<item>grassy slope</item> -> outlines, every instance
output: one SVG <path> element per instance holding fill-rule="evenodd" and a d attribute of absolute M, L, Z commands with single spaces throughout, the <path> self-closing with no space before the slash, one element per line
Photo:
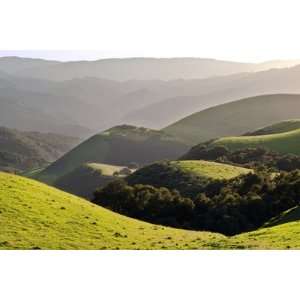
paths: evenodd
<path fill-rule="evenodd" d="M 298 119 L 294 119 L 296 120 L 288 120 L 277 123 L 258 129 L 255 131 L 244 134 L 246 136 L 251 136 L 264 135 L 280 133 L 286 132 L 298 129 L 300 129 L 300 120 Z"/>
<path fill-rule="evenodd" d="M 181 230 L 154 225 L 122 216 L 97 206 L 79 198 L 32 180 L 0 172 L 0 249 L 30 249 L 34 248 L 53 249 L 178 249 L 228 249 L 232 248 L 271 249 L 300 248 L 300 222 L 294 222 L 239 235 L 231 238 L 227 238 L 219 234 Z"/>
<path fill-rule="evenodd" d="M 176 139 L 162 132 L 138 127 L 123 125 L 125 126 L 117 126 L 92 137 L 75 148 L 47 168 L 36 176 L 37 179 L 48 183 L 52 183 L 58 178 L 70 172 L 84 163 L 91 162 L 102 163 L 116 165 L 125 165 L 132 162 L 140 164 L 144 164 L 163 159 L 173 159 L 178 157 L 186 151 L 188 147 Z"/>
<path fill-rule="evenodd" d="M 250 171 L 249 169 L 238 167 L 220 163 L 211 162 L 200 160 L 189 160 L 185 161 L 175 161 L 171 163 L 187 172 L 191 172 L 197 175 L 210 178 L 217 179 L 230 179 L 239 176 L 239 175 L 249 173 Z"/>
<path fill-rule="evenodd" d="M 300 129 L 296 129 L 296 130 L 275 134 L 255 136 L 226 137 L 218 139 L 212 142 L 211 145 L 223 145 L 227 147 L 232 150 L 251 147 L 256 147 L 260 146 L 281 153 L 291 153 L 299 155 L 300 153 Z"/>
<path fill-rule="evenodd" d="M 103 164 L 89 163 L 90 164 L 85 164 L 79 167 L 67 174 L 61 177 L 56 181 L 54 182 L 54 186 L 62 190 L 73 194 L 82 197 L 90 199 L 93 197 L 93 194 L 96 189 L 116 179 L 113 175 L 114 173 L 123 169 L 123 167 Z"/>
<path fill-rule="evenodd" d="M 0 248 L 7 249 L 30 249 L 36 247 L 47 249 L 101 249 L 106 248 L 113 249 L 117 248 L 128 249 L 157 249 L 168 248 L 172 249 L 191 248 L 211 248 L 210 243 L 223 237 L 222 235 L 203 232 L 196 232 L 173 229 L 150 224 L 125 217 L 109 211 L 82 199 L 29 179 L 3 173 L 0 173 L 0 226 L 1 230 L 0 239 Z"/>
<path fill-rule="evenodd" d="M 163 130 L 166 132 L 184 140 L 192 145 L 210 140 L 211 139 L 227 136 L 235 136 L 243 134 L 271 124 L 290 119 L 295 119 L 300 117 L 300 95 L 295 95 L 279 94 L 277 95 L 266 95 L 249 98 L 220 105 L 195 113 L 170 125 Z"/>

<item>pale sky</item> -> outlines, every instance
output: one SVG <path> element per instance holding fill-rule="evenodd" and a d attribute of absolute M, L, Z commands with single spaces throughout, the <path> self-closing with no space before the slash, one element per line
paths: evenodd
<path fill-rule="evenodd" d="M 287 0 L 283 1 L 257 0 L 149 0 L 87 0 L 83 1 L 55 0 L 50 1 L 29 0 L 23 1 L 12 0 L 1 3 L 0 31 L 1 35 L 0 50 L 30 50 L 35 49 L 35 51 L 18 54 L 24 56 L 39 57 L 63 60 L 90 59 L 113 57 L 203 57 L 237 61 L 254 62 L 277 59 L 293 59 L 300 58 L 300 41 L 299 37 L 300 19 L 299 15 L 300 7 L 299 1 Z M 40 49 L 55 50 L 82 50 L 73 52 L 69 51 L 62 52 L 36 51 Z M 11 52 L 0 52 L 0 55 L 18 55 Z"/>

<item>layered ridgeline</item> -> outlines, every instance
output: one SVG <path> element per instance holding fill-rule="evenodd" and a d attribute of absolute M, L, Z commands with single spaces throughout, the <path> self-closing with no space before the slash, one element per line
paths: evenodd
<path fill-rule="evenodd" d="M 0 244 L 0 249 L 239 249 L 243 248 L 256 249 L 273 249 L 300 248 L 300 223 L 298 218 L 289 223 L 227 238 L 221 234 L 174 229 L 138 221 L 112 212 L 90 203 L 82 199 L 29 179 L 3 173 L 0 173 L 0 225 L 1 229 Z"/>
<path fill-rule="evenodd" d="M 118 178 L 122 178 L 127 175 L 134 171 L 126 167 L 103 164 L 95 163 L 86 163 L 63 176 L 59 178 L 55 181 L 53 185 L 58 188 L 62 190 L 78 196 L 86 198 L 91 199 L 95 190 Z"/>
<path fill-rule="evenodd" d="M 147 185 L 151 185 L 155 187 L 165 187 L 169 189 L 177 189 L 183 196 L 190 197 L 196 197 L 199 193 L 203 192 L 211 181 L 231 179 L 243 174 L 251 173 L 250 169 L 243 168 L 220 163 L 211 162 L 200 160 L 186 160 L 184 161 L 177 161 L 157 162 L 139 169 L 124 180 L 130 185 L 140 184 Z"/>
<path fill-rule="evenodd" d="M 289 95 L 283 94 L 281 95 L 264 95 L 240 100 L 210 108 L 196 113 L 173 124 L 165 128 L 164 131 L 188 142 L 192 144 L 196 144 L 220 137 L 241 135 L 247 132 L 275 123 L 290 119 L 297 119 L 300 114 L 300 95 Z"/>
<path fill-rule="evenodd" d="M 30 132 L 23 132 L 16 130 L 3 127 L 0 127 L 0 169 L 4 170 L 19 171 L 23 171 L 44 166 L 49 163 L 54 161 L 79 143 L 79 139 L 71 137 L 48 133 Z"/>
<path fill-rule="evenodd" d="M 52 183 L 60 177 L 70 172 L 81 165 L 89 162 L 110 164 L 114 165 L 129 166 L 137 167 L 154 161 L 166 159 L 173 159 L 178 157 L 184 153 L 189 147 L 180 140 L 160 131 L 144 128 L 125 125 L 114 127 L 99 134 L 95 135 L 75 148 L 48 167 L 38 175 L 37 179 L 50 183 Z"/>
<path fill-rule="evenodd" d="M 31 131 L 37 128 L 41 132 L 50 132 L 86 138 L 96 133 L 119 124 L 129 124 L 159 129 L 194 113 L 210 107 L 242 98 L 265 94 L 292 93 L 300 93 L 300 88 L 298 81 L 300 74 L 300 67 L 277 69 L 261 72 L 242 73 L 231 75 L 227 73 L 245 72 L 245 69 L 235 69 L 235 65 L 229 64 L 226 72 L 221 72 L 223 63 L 211 60 L 207 60 L 209 72 L 206 72 L 206 60 L 188 59 L 166 59 L 162 60 L 151 59 L 105 60 L 97 62 L 51 63 L 40 61 L 12 58 L 0 60 L 0 125 L 12 128 Z M 273 64 L 265 64 L 264 69 L 280 66 L 286 67 L 290 65 L 278 62 Z M 115 66 L 112 76 L 105 76 L 105 70 L 109 69 L 111 65 Z M 131 80 L 121 81 L 116 80 L 119 76 Z M 156 80 L 152 79 L 150 68 L 155 73 Z M 172 76 L 174 80 L 164 80 L 168 77 L 167 73 Z M 33 70 L 44 70 L 39 74 Z M 94 74 L 93 67 L 99 70 Z M 177 66 L 172 70 L 169 65 Z M 201 79 L 203 75 L 210 78 Z M 148 80 L 140 80 L 148 76 Z M 60 81 L 61 77 L 68 80 Z M 97 74 L 102 77 L 97 79 Z M 132 65 L 136 67 L 135 72 Z"/>
<path fill-rule="evenodd" d="M 102 59 L 94 61 L 61 62 L 36 59 L 12 57 L 4 57 L 0 59 L 0 70 L 13 74 L 17 74 L 22 76 L 55 80 L 64 80 L 83 77 L 94 77 L 125 81 L 132 79 L 152 80 L 155 79 L 167 80 L 176 79 L 184 79 L 205 78 L 215 76 L 219 76 L 245 72 L 261 71 L 273 68 L 284 68 L 293 66 L 299 64 L 300 60 L 286 60 L 270 61 L 256 64 L 252 63 L 242 63 L 212 59 L 192 58 L 142 58 Z"/>

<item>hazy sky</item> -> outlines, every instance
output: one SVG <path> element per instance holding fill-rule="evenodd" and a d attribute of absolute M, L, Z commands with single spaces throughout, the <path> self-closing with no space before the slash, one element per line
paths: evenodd
<path fill-rule="evenodd" d="M 90 49 L 98 51 L 63 52 L 35 51 L 23 54 L 27 56 L 40 57 L 64 60 L 85 59 L 95 59 L 103 57 L 128 57 L 132 56 L 173 57 L 183 56 L 206 57 L 238 61 L 259 61 L 277 59 L 287 59 L 300 58 L 300 41 L 299 36 L 300 20 L 299 16 L 300 6 L 299 1 L 287 0 L 283 1 L 257 0 L 136 0 L 91 0 L 79 1 L 57 0 L 47 1 L 29 0 L 25 1 L 11 0 L 1 3 L 0 29 L 1 33 L 0 49 L 39 49 L 58 50 L 70 49 L 83 50 Z M 1 52 L 0 55 L 13 55 L 18 53 Z"/>

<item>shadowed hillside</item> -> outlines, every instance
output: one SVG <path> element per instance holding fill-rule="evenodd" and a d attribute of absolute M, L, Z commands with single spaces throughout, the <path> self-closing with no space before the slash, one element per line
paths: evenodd
<path fill-rule="evenodd" d="M 79 139 L 50 133 L 28 132 L 23 132 L 3 127 L 0 127 L 0 169 L 5 170 L 18 171 L 22 171 L 40 167 L 57 159 L 72 148 L 79 143 Z"/>
<path fill-rule="evenodd" d="M 125 125 L 112 128 L 92 137 L 75 148 L 51 165 L 38 175 L 38 179 L 47 182 L 52 182 L 83 164 L 90 162 L 125 166 L 133 163 L 138 165 L 142 165 L 159 160 L 176 158 L 181 155 L 187 150 L 188 146 L 171 136 L 159 131 L 131 126 Z"/>
<path fill-rule="evenodd" d="M 55 181 L 54 186 L 60 189 L 75 195 L 86 198 L 90 199 L 93 197 L 93 193 L 99 188 L 114 180 L 115 180 L 119 177 L 125 177 L 121 175 L 125 167 L 102 164 L 90 163 L 83 165 L 79 167 Z M 129 168 L 127 172 L 131 172 Z M 116 174 L 120 173 L 120 175 Z"/>

